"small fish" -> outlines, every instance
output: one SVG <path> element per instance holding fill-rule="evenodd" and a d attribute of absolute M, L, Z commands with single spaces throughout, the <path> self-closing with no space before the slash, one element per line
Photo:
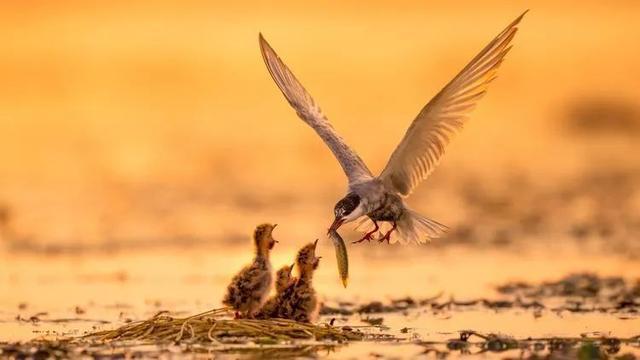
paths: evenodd
<path fill-rule="evenodd" d="M 335 249 L 338 268 L 341 279 L 343 284 L 345 288 L 347 287 L 348 277 L 348 256 L 346 247 L 344 241 L 337 231 L 332 230 L 328 233 L 333 243 Z"/>

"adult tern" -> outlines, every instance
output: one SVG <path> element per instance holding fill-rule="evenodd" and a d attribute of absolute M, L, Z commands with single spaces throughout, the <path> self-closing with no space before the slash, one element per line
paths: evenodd
<path fill-rule="evenodd" d="M 271 76 L 299 117 L 316 131 L 338 160 L 348 179 L 348 190 L 346 196 L 337 202 L 334 208 L 334 220 L 328 231 L 335 231 L 342 225 L 362 218 L 371 220 L 374 226 L 373 230 L 366 232 L 362 238 L 354 243 L 373 239 L 373 234 L 379 230 L 378 222 L 388 222 L 392 227 L 377 240 L 391 242 L 391 234 L 397 230 L 400 242 L 424 243 L 446 232 L 447 226 L 421 215 L 407 206 L 404 200 L 436 167 L 451 137 L 462 128 L 470 112 L 485 93 L 489 84 L 496 76 L 497 71 L 509 51 L 519 23 L 526 11 L 505 28 L 487 45 L 438 93 L 425 105 L 411 124 L 400 143 L 391 155 L 387 165 L 378 176 L 374 176 L 363 161 L 336 132 L 314 100 L 260 33 L 259 40 L 262 55 Z"/>

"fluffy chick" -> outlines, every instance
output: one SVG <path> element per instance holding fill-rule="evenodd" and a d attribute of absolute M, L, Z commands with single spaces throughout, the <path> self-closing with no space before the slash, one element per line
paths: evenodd
<path fill-rule="evenodd" d="M 289 286 L 295 283 L 296 279 L 291 275 L 295 264 L 288 266 L 284 266 L 276 272 L 275 286 L 276 294 L 267 300 L 256 316 L 258 318 L 262 319 L 276 317 L 278 305 L 281 300 L 281 296 Z"/>
<path fill-rule="evenodd" d="M 309 323 L 313 322 L 317 319 L 319 312 L 319 303 L 317 299 L 316 293 L 312 285 L 313 274 L 319 264 L 320 257 L 314 256 L 318 239 L 316 241 L 305 246 L 299 250 L 296 260 L 296 265 L 298 269 L 299 275 L 298 279 L 286 288 L 278 298 L 277 311 L 276 310 L 277 317 L 291 319 L 296 321 Z"/>
<path fill-rule="evenodd" d="M 227 292 L 223 300 L 223 304 L 232 307 L 236 312 L 236 317 L 245 317 L 252 318 L 265 302 L 270 291 L 272 282 L 271 265 L 269 257 L 271 250 L 277 242 L 273 237 L 272 233 L 277 224 L 263 224 L 256 227 L 253 235 L 255 251 L 255 256 L 250 265 L 247 265 L 238 273 L 233 278 L 227 289 Z"/>

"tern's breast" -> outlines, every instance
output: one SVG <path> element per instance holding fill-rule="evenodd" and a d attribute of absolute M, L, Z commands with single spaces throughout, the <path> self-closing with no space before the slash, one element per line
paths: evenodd
<path fill-rule="evenodd" d="M 386 195 L 386 191 L 384 186 L 381 181 L 377 179 L 373 179 L 365 182 L 350 185 L 350 190 L 355 193 L 361 198 L 361 202 L 364 208 L 366 213 L 368 213 L 380 207 Z"/>

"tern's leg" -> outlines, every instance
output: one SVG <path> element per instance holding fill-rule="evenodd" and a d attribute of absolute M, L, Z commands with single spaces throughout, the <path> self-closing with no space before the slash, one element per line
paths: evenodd
<path fill-rule="evenodd" d="M 394 220 L 392 228 L 382 237 L 378 241 L 382 243 L 386 240 L 389 245 L 390 243 L 390 236 L 392 232 L 396 230 L 397 226 L 397 224 Z"/>
<path fill-rule="evenodd" d="M 368 232 L 359 240 L 352 242 L 352 244 L 355 244 L 360 243 L 366 240 L 368 242 L 373 239 L 373 236 L 372 235 L 379 230 L 379 227 L 376 221 L 374 220 L 372 220 L 374 224 L 375 228 L 372 231 Z"/>

